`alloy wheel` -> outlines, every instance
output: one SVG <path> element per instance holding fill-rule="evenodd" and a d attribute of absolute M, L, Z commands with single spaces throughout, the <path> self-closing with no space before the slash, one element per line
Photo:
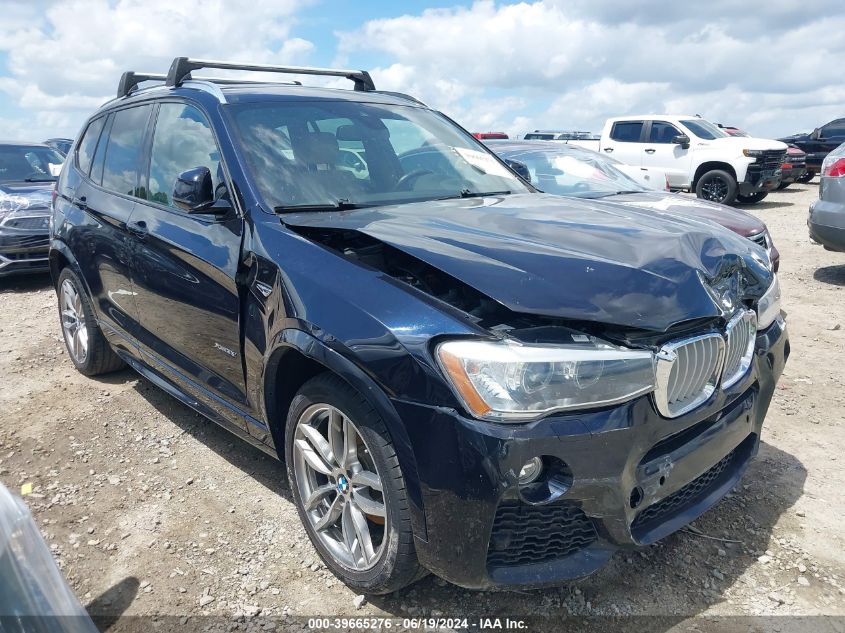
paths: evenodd
<path fill-rule="evenodd" d="M 727 197 L 729 190 L 729 185 L 725 180 L 719 177 L 714 177 L 702 186 L 701 190 L 703 194 L 703 198 L 709 201 L 717 202 L 721 202 Z"/>
<path fill-rule="evenodd" d="M 373 567 L 379 559 L 386 543 L 387 515 L 381 479 L 366 443 L 354 423 L 338 409 L 328 404 L 314 404 L 307 408 L 298 419 L 293 442 L 294 470 L 298 492 L 307 518 L 321 542 L 340 566 L 356 571 L 364 571 Z"/>
<path fill-rule="evenodd" d="M 64 279 L 59 296 L 62 328 L 67 347 L 69 352 L 77 363 L 84 364 L 88 354 L 88 333 L 80 294 L 70 279 Z"/>

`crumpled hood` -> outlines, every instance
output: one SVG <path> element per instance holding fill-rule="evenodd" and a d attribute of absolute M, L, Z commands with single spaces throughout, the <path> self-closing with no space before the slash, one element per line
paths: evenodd
<path fill-rule="evenodd" d="M 448 200 L 336 212 L 291 213 L 282 215 L 282 221 L 289 226 L 358 231 L 406 252 L 456 278 L 516 312 L 662 331 L 681 321 L 722 316 L 719 308 L 701 279 L 720 279 L 741 271 L 749 295 L 760 296 L 773 278 L 753 244 L 729 231 L 716 226 L 618 204 L 605 204 L 597 200 L 578 200 L 543 194 L 523 194 L 500 197 Z"/>
<path fill-rule="evenodd" d="M 38 209 L 49 209 L 55 182 L 18 182 L 12 181 L 0 183 L 0 205 L 6 204 L 18 209 L 32 211 Z"/>
<path fill-rule="evenodd" d="M 601 201 L 608 204 L 618 204 L 650 210 L 664 217 L 686 218 L 693 221 L 698 220 L 712 221 L 733 231 L 744 237 L 760 233 L 766 228 L 763 222 L 746 212 L 733 208 L 696 198 L 679 194 L 664 192 L 645 192 L 634 194 L 628 194 L 604 198 Z"/>

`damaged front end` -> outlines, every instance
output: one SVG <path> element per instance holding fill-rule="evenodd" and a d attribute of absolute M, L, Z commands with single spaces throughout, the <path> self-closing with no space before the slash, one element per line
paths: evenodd
<path fill-rule="evenodd" d="M 0 276 L 22 273 L 35 273 L 48 271 L 48 260 L 49 230 L 51 189 L 42 187 L 24 189 L 12 187 L 11 192 L 0 190 Z"/>
<path fill-rule="evenodd" d="M 339 212 L 282 215 L 282 221 L 293 231 L 355 265 L 374 270 L 430 306 L 471 324 L 478 334 L 439 332 L 428 339 L 430 362 L 455 398 L 452 408 L 404 397 L 392 399 L 413 447 L 425 509 L 426 537 L 418 536 L 417 549 L 422 564 L 452 582 L 469 587 L 542 585 L 589 574 L 607 561 L 614 548 L 649 544 L 682 527 L 716 503 L 736 484 L 757 449 L 763 419 L 789 351 L 776 277 L 747 241 L 727 231 L 707 233 L 700 226 L 602 206 L 536 195 L 478 201 L 436 202 L 418 210 L 381 208 Z M 419 349 L 418 340 L 404 342 L 401 328 L 393 329 L 398 342 Z"/>

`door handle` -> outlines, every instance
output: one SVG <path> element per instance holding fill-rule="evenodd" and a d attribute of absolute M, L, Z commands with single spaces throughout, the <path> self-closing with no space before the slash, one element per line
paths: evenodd
<path fill-rule="evenodd" d="M 608 148 L 604 148 L 604 152 L 608 153 L 612 153 L 614 151 L 613 148 L 607 147 Z"/>
<path fill-rule="evenodd" d="M 84 196 L 77 198 L 73 198 L 71 201 L 72 204 L 77 207 L 81 210 L 87 210 L 88 207 L 87 202 L 87 198 Z"/>
<path fill-rule="evenodd" d="M 142 240 L 146 238 L 149 232 L 145 221 L 138 221 L 136 222 L 129 222 L 126 226 L 129 233 Z"/>
<path fill-rule="evenodd" d="M 646 154 L 654 154 L 656 150 L 652 148 L 649 148 L 644 150 Z"/>

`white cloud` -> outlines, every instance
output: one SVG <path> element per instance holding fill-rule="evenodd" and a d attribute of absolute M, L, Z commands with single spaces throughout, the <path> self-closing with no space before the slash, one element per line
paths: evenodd
<path fill-rule="evenodd" d="M 314 47 L 309 41 L 290 36 L 292 25 L 296 24 L 296 14 L 314 0 L 251 0 L 248 6 L 223 0 L 58 0 L 50 3 L 10 2 L 0 23 L 0 52 L 7 52 L 8 77 L 0 78 L 0 93 L 6 93 L 25 113 L 19 124 L 6 128 L 19 136 L 38 141 L 48 133 L 75 134 L 87 115 L 104 101 L 113 96 L 121 73 L 126 70 L 165 72 L 174 56 L 185 55 L 202 58 L 243 60 L 268 63 L 303 63 Z"/>
<path fill-rule="evenodd" d="M 639 3 L 621 3 L 609 0 L 549 0 L 507 5 L 481 0 L 468 7 L 426 10 L 417 15 L 369 21 L 356 30 L 339 34 L 339 58 L 351 58 L 355 53 L 376 51 L 388 56 L 392 63 L 376 73 L 376 78 L 395 89 L 423 93 L 433 106 L 476 118 L 459 120 L 472 129 L 505 128 L 514 133 L 514 126 L 597 129 L 606 117 L 644 111 L 662 112 L 678 108 L 726 123 L 754 127 L 759 134 L 780 135 L 821 124 L 834 115 L 845 115 L 838 77 L 827 62 L 845 55 L 845 6 L 838 0 L 820 0 L 808 11 L 789 0 L 772 0 L 752 10 L 738 0 L 719 0 L 703 5 L 656 0 Z M 497 96 L 520 98 L 504 107 L 483 112 L 464 107 L 467 100 L 494 103 Z"/>

